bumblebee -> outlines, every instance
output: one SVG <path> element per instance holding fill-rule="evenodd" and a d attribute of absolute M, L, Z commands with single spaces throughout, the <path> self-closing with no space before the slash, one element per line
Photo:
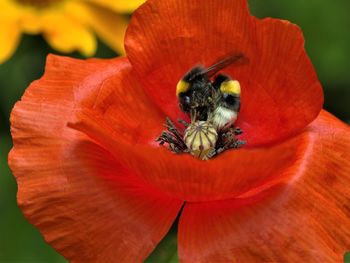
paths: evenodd
<path fill-rule="evenodd" d="M 208 68 L 201 66 L 196 66 L 186 73 L 182 79 L 177 83 L 176 90 L 176 95 L 178 99 L 180 109 L 190 117 L 192 123 L 187 123 L 181 119 L 180 121 L 186 128 L 184 132 L 179 131 L 168 117 L 166 123 L 167 131 L 163 131 L 162 135 L 156 138 L 160 145 L 167 143 L 170 150 L 176 153 L 188 152 L 197 157 L 203 160 L 207 160 L 228 149 L 241 147 L 245 142 L 239 140 L 234 136 L 241 133 L 240 128 L 233 128 L 233 125 L 237 118 L 240 107 L 240 85 L 238 81 L 230 78 L 229 76 L 217 73 L 226 67 L 235 64 L 247 63 L 247 60 L 243 54 L 235 54 L 227 56 Z"/>
<path fill-rule="evenodd" d="M 238 81 L 234 80 L 227 76 L 220 74 L 215 77 L 213 83 L 210 79 L 214 76 L 221 70 L 229 65 L 243 62 L 247 59 L 241 54 L 235 54 L 226 57 L 208 68 L 204 68 L 203 66 L 197 66 L 191 69 L 178 83 L 176 89 L 176 95 L 178 99 L 181 110 L 190 115 L 192 121 L 204 121 L 212 119 L 214 126 L 221 130 L 232 125 L 236 119 L 240 106 L 240 85 Z"/>

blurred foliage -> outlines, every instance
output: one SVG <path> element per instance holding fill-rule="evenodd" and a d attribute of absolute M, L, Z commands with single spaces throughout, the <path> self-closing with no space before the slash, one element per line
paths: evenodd
<path fill-rule="evenodd" d="M 344 263 L 350 263 L 350 252 L 346 252 L 348 253 L 345 253 L 344 258 Z"/>
<path fill-rule="evenodd" d="M 179 262 L 177 250 L 177 230 L 178 220 L 176 220 L 173 226 L 170 230 L 169 232 L 163 240 L 159 243 L 157 247 L 144 263 L 175 263 Z"/>
<path fill-rule="evenodd" d="M 44 241 L 38 230 L 28 223 L 23 216 L 20 210 L 16 205 L 16 184 L 7 165 L 7 153 L 10 149 L 11 145 L 11 140 L 8 134 L 2 132 L 0 135 L 0 150 L 1 148 L 0 169 L 1 173 L 0 180 L 0 231 L 0 263 L 10 263 L 15 262 L 32 263 L 49 262 L 53 263 L 66 262 L 63 257 L 59 255 L 48 245 Z"/>
<path fill-rule="evenodd" d="M 19 99 L 30 82 L 42 76 L 47 53 L 56 53 L 50 49 L 40 36 L 24 36 L 21 43 L 14 56 L 7 62 L 0 66 L 0 197 L 0 262 L 28 263 L 53 262 L 67 262 L 50 247 L 45 243 L 38 230 L 29 224 L 24 218 L 16 204 L 16 184 L 7 165 L 7 154 L 12 145 L 9 132 L 9 116 L 14 103 Z M 325 108 L 345 121 L 350 121 L 350 79 L 348 71 L 350 67 L 350 61 L 347 56 L 350 52 L 350 17 L 348 13 L 350 9 L 350 0 L 297 0 L 291 1 L 269 0 L 250 0 L 250 6 L 253 14 L 259 17 L 267 16 L 285 19 L 297 24 L 302 28 L 306 41 L 306 49 L 315 67 L 319 77 L 325 89 Z M 161 242 L 146 262 L 168 262 L 173 263 L 178 262 L 176 239 L 177 228 L 174 226 L 167 237 Z M 99 47 L 96 57 L 114 57 L 115 53 L 99 42 Z M 346 254 L 346 262 L 350 262 L 349 254 Z M 70 56 L 79 57 L 75 52 Z"/>
<path fill-rule="evenodd" d="M 261 18 L 268 16 L 288 20 L 298 25 L 304 33 L 306 50 L 314 65 L 325 92 L 325 108 L 329 111 L 345 121 L 350 122 L 350 107 L 349 103 L 350 97 L 350 77 L 349 73 L 350 65 L 350 60 L 347 58 L 350 51 L 350 18 L 349 14 L 350 6 L 350 1 L 346 0 L 297 0 L 289 1 L 267 0 L 249 0 L 252 13 Z"/>

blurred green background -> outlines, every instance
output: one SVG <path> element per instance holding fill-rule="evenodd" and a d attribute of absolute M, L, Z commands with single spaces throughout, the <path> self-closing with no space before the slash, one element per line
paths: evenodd
<path fill-rule="evenodd" d="M 7 165 L 7 155 L 11 145 L 11 140 L 9 132 L 9 116 L 14 103 L 19 100 L 28 84 L 42 75 L 44 67 L 45 58 L 48 53 L 58 53 L 49 48 L 41 36 L 24 36 L 21 43 L 14 56 L 4 64 L 0 66 L 0 156 L 0 262 L 21 262 L 25 263 L 36 262 L 67 262 L 48 245 L 44 241 L 39 232 L 24 219 L 21 212 L 16 205 L 16 183 Z M 350 123 L 350 79 L 349 75 L 350 63 L 349 57 L 350 51 L 350 0 L 295 0 L 291 1 L 269 0 L 249 0 L 252 13 L 259 17 L 269 16 L 289 20 L 297 24 L 302 28 L 306 41 L 306 49 L 315 67 L 325 92 L 325 108 L 344 121 Z M 146 262 L 178 262 L 176 243 L 176 227 L 174 227 Z M 114 52 L 100 42 L 96 57 L 107 58 L 117 56 Z M 81 57 L 74 53 L 70 56 Z"/>

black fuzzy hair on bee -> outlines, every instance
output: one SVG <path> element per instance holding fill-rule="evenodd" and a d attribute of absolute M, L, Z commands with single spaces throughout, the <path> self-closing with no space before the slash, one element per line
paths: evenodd
<path fill-rule="evenodd" d="M 246 63 L 248 60 L 242 53 L 237 53 L 226 56 L 207 68 L 201 65 L 195 66 L 187 72 L 177 84 L 176 89 L 176 95 L 178 99 L 180 109 L 190 117 L 191 123 L 181 122 L 186 128 L 183 132 L 179 132 L 173 123 L 167 118 L 167 128 L 157 140 L 161 145 L 167 144 L 170 150 L 176 153 L 187 152 L 203 160 L 211 158 L 226 150 L 240 147 L 246 142 L 238 140 L 235 136 L 241 132 L 239 128 L 233 126 L 238 114 L 240 103 L 240 85 L 238 81 L 232 79 L 228 76 L 221 74 L 215 75 L 221 70 L 233 64 L 238 65 Z"/>

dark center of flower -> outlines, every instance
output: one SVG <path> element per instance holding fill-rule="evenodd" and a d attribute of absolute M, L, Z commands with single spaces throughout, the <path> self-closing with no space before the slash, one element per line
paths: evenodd
<path fill-rule="evenodd" d="M 34 7 L 38 7 L 40 8 L 45 7 L 61 2 L 63 2 L 63 0 L 14 0 L 17 2 L 23 5 L 34 6 Z"/>
<path fill-rule="evenodd" d="M 217 73 L 224 68 L 234 63 L 247 61 L 243 54 L 235 54 L 226 57 L 208 68 L 197 66 L 191 69 L 178 83 L 176 88 L 176 92 L 181 110 L 187 114 L 191 121 L 190 124 L 183 120 L 178 121 L 184 126 L 183 131 L 179 131 L 168 117 L 166 121 L 166 129 L 157 140 L 160 145 L 167 144 L 170 150 L 176 153 L 181 153 L 188 152 L 202 160 L 207 160 L 229 149 L 239 148 L 246 143 L 235 137 L 243 132 L 240 129 L 234 126 L 240 107 L 240 85 L 238 81 L 233 79 L 229 76 Z"/>

